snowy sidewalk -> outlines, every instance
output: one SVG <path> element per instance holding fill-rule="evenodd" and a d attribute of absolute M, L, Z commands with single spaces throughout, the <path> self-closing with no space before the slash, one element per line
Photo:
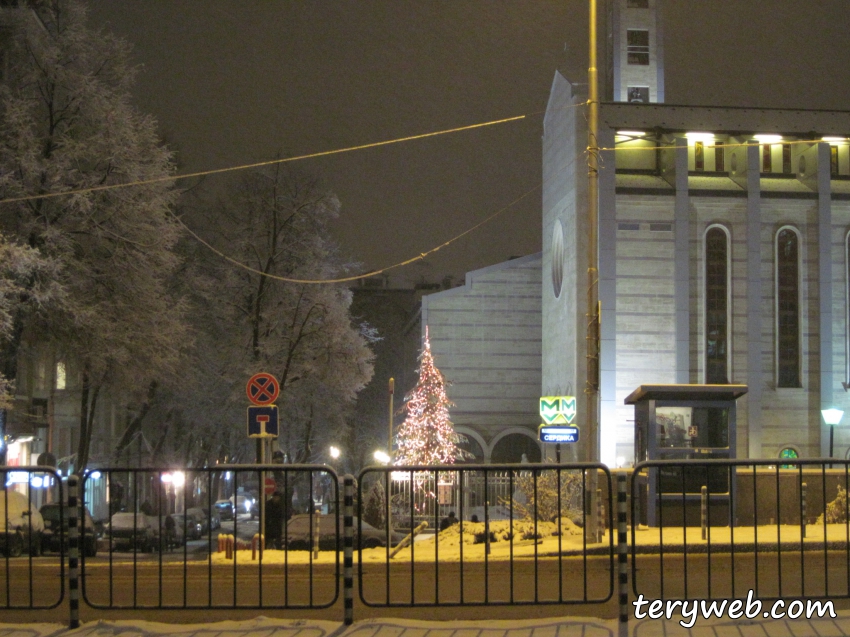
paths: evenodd
<path fill-rule="evenodd" d="M 572 617 L 526 620 L 470 621 L 426 621 L 395 619 L 379 619 L 365 620 L 346 627 L 339 622 L 312 620 L 288 620 L 259 617 L 248 621 L 229 621 L 206 624 L 169 624 L 135 620 L 90 622 L 73 631 L 56 624 L 0 624 L 0 637 L 524 637 L 618 637 L 617 621 Z M 692 629 L 683 628 L 677 621 L 631 621 L 628 635 L 635 637 L 836 637 L 850 635 L 850 611 L 838 611 L 837 619 L 793 620 L 698 620 Z"/>

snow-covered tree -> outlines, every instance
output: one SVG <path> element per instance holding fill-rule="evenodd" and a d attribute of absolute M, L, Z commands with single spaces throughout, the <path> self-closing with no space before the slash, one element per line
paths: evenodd
<path fill-rule="evenodd" d="M 449 464 L 467 455 L 457 444 L 463 439 L 457 434 L 449 418 L 449 407 L 453 406 L 446 393 L 447 382 L 435 364 L 431 350 L 427 325 L 423 348 L 420 358 L 419 377 L 416 387 L 405 398 L 404 410 L 407 414 L 404 422 L 399 426 L 397 436 L 397 451 L 394 463 L 398 465 L 414 465 Z"/>
<path fill-rule="evenodd" d="M 159 144 L 154 120 L 137 112 L 130 104 L 130 89 L 135 70 L 128 62 L 128 45 L 108 33 L 88 29 L 84 6 L 74 0 L 47 0 L 4 9 L 9 35 L 4 83 L 0 84 L 0 198 L 20 200 L 0 205 L 0 229 L 9 239 L 37 251 L 40 257 L 56 265 L 57 302 L 35 308 L 24 303 L 15 309 L 9 346 L 3 351 L 3 369 L 13 376 L 22 336 L 40 343 L 50 342 L 72 364 L 79 391 L 80 434 L 75 469 L 84 469 L 88 461 L 90 436 L 99 395 L 106 388 L 130 401 L 147 394 L 153 381 L 162 380 L 175 368 L 185 336 L 182 305 L 169 294 L 167 283 L 178 261 L 172 249 L 179 230 L 168 214 L 175 196 L 169 182 L 155 182 L 112 190 L 95 190 L 102 186 L 150 181 L 169 176 L 172 167 L 169 152 Z M 44 198 L 30 198 L 71 191 L 75 194 Z"/>
<path fill-rule="evenodd" d="M 279 380 L 282 391 L 277 401 L 282 429 L 278 442 L 289 462 L 313 461 L 318 439 L 343 445 L 347 414 L 358 392 L 372 376 L 372 353 L 368 346 L 369 331 L 352 323 L 349 311 L 352 296 L 346 285 L 290 283 L 273 278 L 328 280 L 345 274 L 346 267 L 329 235 L 329 226 L 339 213 L 339 201 L 313 181 L 282 164 L 267 170 L 245 174 L 226 190 L 219 204 L 200 207 L 185 218 L 220 254 L 192 245 L 194 270 L 190 277 L 194 288 L 191 318 L 197 336 L 191 356 L 195 386 L 206 389 L 201 404 L 193 403 L 193 413 L 184 417 L 203 423 L 205 442 L 231 441 L 234 428 L 245 443 L 245 383 L 256 372 L 269 372 Z M 245 460 L 251 446 L 242 444 L 240 452 Z M 234 456 L 234 446 L 217 450 Z M 213 460 L 222 457 L 213 449 L 207 450 Z"/>

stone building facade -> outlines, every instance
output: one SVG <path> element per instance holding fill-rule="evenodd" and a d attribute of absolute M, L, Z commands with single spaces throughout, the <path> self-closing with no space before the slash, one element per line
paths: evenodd
<path fill-rule="evenodd" d="M 447 393 L 456 406 L 449 412 L 456 431 L 466 437 L 465 447 L 473 454 L 472 462 L 521 462 L 524 454 L 528 461 L 540 460 L 540 449 L 537 440 L 538 399 L 541 380 L 541 312 L 540 303 L 541 257 L 538 253 L 467 273 L 465 285 L 422 297 L 422 325 L 428 327 L 435 363 L 451 384 Z"/>

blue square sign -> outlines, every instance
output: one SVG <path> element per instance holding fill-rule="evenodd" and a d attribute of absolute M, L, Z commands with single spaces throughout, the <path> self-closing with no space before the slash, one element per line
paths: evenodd
<path fill-rule="evenodd" d="M 248 437 L 252 438 L 277 437 L 279 434 L 278 409 L 276 405 L 267 405 L 263 406 L 249 406 L 247 409 L 248 431 Z"/>

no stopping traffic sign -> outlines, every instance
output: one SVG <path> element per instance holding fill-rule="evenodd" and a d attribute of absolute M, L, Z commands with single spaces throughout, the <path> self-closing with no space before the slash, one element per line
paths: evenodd
<path fill-rule="evenodd" d="M 254 404 L 259 406 L 270 405 L 278 398 L 280 390 L 279 384 L 276 378 L 270 374 L 262 372 L 256 374 L 249 379 L 246 388 L 246 393 L 249 400 Z"/>

